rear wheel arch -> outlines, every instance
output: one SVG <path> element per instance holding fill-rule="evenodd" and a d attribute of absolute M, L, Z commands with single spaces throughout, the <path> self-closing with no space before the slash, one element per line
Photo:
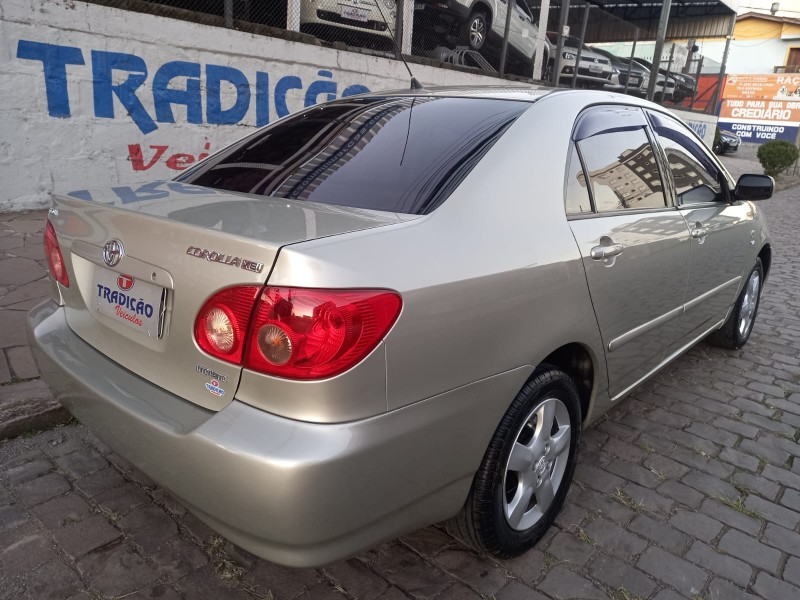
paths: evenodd
<path fill-rule="evenodd" d="M 553 351 L 542 360 L 540 364 L 546 364 L 556 367 L 571 376 L 578 389 L 580 400 L 582 422 L 586 422 L 591 404 L 591 400 L 595 385 L 597 369 L 596 362 L 588 348 L 582 344 L 575 342 L 564 345 Z"/>

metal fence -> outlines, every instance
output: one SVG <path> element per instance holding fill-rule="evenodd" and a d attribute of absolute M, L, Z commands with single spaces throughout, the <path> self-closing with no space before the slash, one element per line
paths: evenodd
<path fill-rule="evenodd" d="M 574 0 L 568 3 L 557 0 L 345 0 L 95 0 L 125 8 L 147 5 L 153 12 L 164 6 L 219 17 L 222 25 L 235 28 L 253 24 L 308 34 L 327 44 L 390 57 L 415 56 L 458 65 L 484 73 L 544 81 L 552 85 L 603 89 L 646 97 L 651 79 L 655 79 L 651 96 L 655 101 L 670 104 L 681 104 L 684 108 L 714 112 L 719 91 L 709 82 L 721 80 L 718 66 L 715 73 L 709 73 L 710 62 L 692 50 L 692 44 L 669 44 L 658 70 L 648 63 L 654 44 L 641 42 L 639 29 L 585 0 Z"/>

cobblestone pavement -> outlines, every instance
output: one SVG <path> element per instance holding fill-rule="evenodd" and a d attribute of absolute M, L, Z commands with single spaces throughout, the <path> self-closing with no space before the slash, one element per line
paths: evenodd
<path fill-rule="evenodd" d="M 105 598 L 220 599 L 235 598 L 399 600 L 405 598 L 445 600 L 575 598 L 731 600 L 759 597 L 771 600 L 800 598 L 800 354 L 800 188 L 762 203 L 775 238 L 775 259 L 751 342 L 739 352 L 726 352 L 701 344 L 618 405 L 604 420 L 585 432 L 575 482 L 556 525 L 535 549 L 512 561 L 498 561 L 472 551 L 433 525 L 356 557 L 318 570 L 288 570 L 251 556 L 216 535 L 168 495 L 79 426 L 72 424 L 0 443 L 0 598 Z M 0 325 L 11 373 L 20 378 L 25 372 L 19 359 L 21 317 L 7 315 Z"/>

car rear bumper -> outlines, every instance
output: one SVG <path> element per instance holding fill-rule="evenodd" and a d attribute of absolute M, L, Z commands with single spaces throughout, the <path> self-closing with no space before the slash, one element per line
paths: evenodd
<path fill-rule="evenodd" d="M 28 315 L 28 334 L 43 376 L 60 402 L 115 451 L 173 493 L 210 526 L 249 551 L 273 561 L 292 566 L 316 566 L 346 557 L 384 540 L 452 516 L 461 508 L 491 435 L 506 408 L 530 372 L 520 368 L 377 417 L 341 424 L 318 424 L 284 419 L 235 400 L 218 412 L 210 411 L 169 393 L 118 365 L 87 344 L 68 328 L 63 309 L 50 300 L 34 308 Z M 487 402 L 487 398 L 505 398 L 508 402 Z"/>

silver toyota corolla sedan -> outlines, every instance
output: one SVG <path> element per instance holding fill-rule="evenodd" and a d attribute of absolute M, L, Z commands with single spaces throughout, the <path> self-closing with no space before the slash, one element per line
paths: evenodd
<path fill-rule="evenodd" d="M 167 182 L 56 195 L 44 236 L 53 284 L 52 298 L 31 311 L 27 322 L 43 375 L 62 404 L 117 452 L 176 495 L 204 521 L 242 547 L 275 562 L 298 566 L 325 564 L 427 524 L 449 519 L 453 531 L 483 550 L 505 558 L 526 551 L 544 534 L 562 505 L 573 475 L 581 430 L 660 368 L 705 337 L 726 348 L 739 348 L 750 335 L 773 254 L 763 216 L 752 201 L 771 197 L 773 181 L 764 175 L 744 175 L 736 183 L 692 130 L 657 105 L 608 92 L 476 88 L 406 91 L 353 97 L 309 108 L 257 131 Z"/>

